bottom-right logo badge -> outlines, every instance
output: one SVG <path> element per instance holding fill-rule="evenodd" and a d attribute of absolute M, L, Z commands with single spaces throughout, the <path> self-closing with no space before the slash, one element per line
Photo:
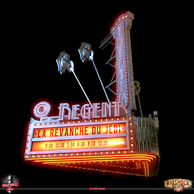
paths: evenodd
<path fill-rule="evenodd" d="M 179 178 L 175 178 L 173 179 L 165 180 L 164 183 L 164 187 L 167 188 L 172 188 L 173 190 L 173 191 L 177 192 L 184 191 L 182 190 L 190 188 L 192 187 L 192 183 L 193 181 L 186 179 Z"/>

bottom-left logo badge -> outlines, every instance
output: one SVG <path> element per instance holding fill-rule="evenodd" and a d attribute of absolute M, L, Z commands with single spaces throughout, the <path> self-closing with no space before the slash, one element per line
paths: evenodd
<path fill-rule="evenodd" d="M 2 183 L 2 188 L 6 188 L 6 190 L 8 193 L 12 193 L 15 189 L 14 187 L 19 187 L 19 178 L 18 178 L 14 175 L 8 174 L 10 175 L 6 175 L 1 179 Z"/>

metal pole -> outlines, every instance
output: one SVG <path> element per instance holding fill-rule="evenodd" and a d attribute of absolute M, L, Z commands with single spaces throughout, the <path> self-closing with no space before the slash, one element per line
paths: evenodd
<path fill-rule="evenodd" d="M 80 86 L 87 99 L 91 106 L 93 109 L 93 107 L 90 101 L 85 92 L 83 88 L 76 75 L 72 69 L 71 67 L 71 69 L 72 71 Z"/>
<path fill-rule="evenodd" d="M 109 42 L 101 49 L 103 50 L 110 42 Z"/>
<path fill-rule="evenodd" d="M 115 71 L 113 76 L 110 82 L 111 83 L 116 73 L 116 71 Z M 116 68 L 115 65 L 114 67 Z"/>
<path fill-rule="evenodd" d="M 94 67 L 98 76 L 100 81 L 105 94 L 108 101 L 110 103 L 109 99 L 106 92 L 100 77 L 98 73 L 97 69 L 93 60 L 92 60 Z"/>
<path fill-rule="evenodd" d="M 108 34 L 100 43 L 101 43 L 112 34 Z"/>
<path fill-rule="evenodd" d="M 115 47 L 110 57 L 111 58 L 112 57 L 115 50 Z"/>
<path fill-rule="evenodd" d="M 109 63 L 108 62 L 109 65 L 115 68 L 116 68 L 116 67 Z"/>
<path fill-rule="evenodd" d="M 139 104 L 140 109 L 141 117 L 143 117 L 141 106 L 139 96 L 139 94 L 137 95 Z"/>
<path fill-rule="evenodd" d="M 116 58 L 116 53 L 112 58 L 108 60 L 105 64 L 108 64 L 110 60 L 111 61 L 115 56 Z"/>
<path fill-rule="evenodd" d="M 109 86 L 116 82 L 116 80 L 114 81 L 104 88 L 110 87 Z"/>
<path fill-rule="evenodd" d="M 111 33 L 110 35 L 105 41 L 104 39 L 104 43 L 103 41 L 99 47 L 99 49 L 106 44 L 108 40 L 109 40 L 113 37 Z"/>
<path fill-rule="evenodd" d="M 112 38 L 102 49 L 102 50 L 110 43 L 111 43 Z"/>
<path fill-rule="evenodd" d="M 108 89 L 117 96 L 118 95 L 109 88 Z"/>

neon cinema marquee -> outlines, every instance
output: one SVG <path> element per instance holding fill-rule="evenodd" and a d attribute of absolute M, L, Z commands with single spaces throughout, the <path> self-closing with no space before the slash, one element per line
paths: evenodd
<path fill-rule="evenodd" d="M 103 46 L 110 38 L 114 38 L 115 46 L 113 51 L 115 60 L 114 68 L 116 80 L 110 84 L 116 83 L 115 101 L 108 103 L 107 102 L 79 105 L 71 105 L 64 103 L 59 104 L 57 116 L 48 116 L 50 109 L 49 103 L 44 101 L 35 105 L 33 111 L 35 118 L 31 118 L 29 126 L 27 130 L 26 143 L 24 157 L 26 162 L 30 162 L 42 165 L 50 165 L 54 168 L 65 168 L 80 171 L 92 171 L 107 174 L 145 176 L 154 176 L 158 173 L 159 157 L 157 137 L 157 131 L 158 121 L 151 118 L 135 117 L 134 112 L 136 111 L 135 96 L 133 73 L 131 52 L 130 31 L 134 17 L 132 13 L 127 12 L 120 15 L 115 21 L 110 31 L 110 37 L 105 40 L 102 44 Z"/>
<path fill-rule="evenodd" d="M 32 141 L 29 143 L 28 152 L 30 154 L 52 153 L 65 152 L 75 152 L 90 151 L 105 150 L 109 148 L 117 149 L 122 148 L 128 148 L 127 141 L 127 130 L 129 123 L 123 116 L 123 120 L 120 120 L 120 109 L 126 111 L 120 104 L 122 103 L 118 102 L 106 103 L 101 103 L 101 108 L 99 103 L 94 103 L 91 108 L 87 103 L 81 107 L 78 105 L 72 105 L 71 110 L 68 103 L 64 103 L 60 104 L 59 109 L 59 116 L 52 119 L 53 118 L 46 117 L 50 109 L 50 105 L 46 102 L 40 102 L 35 106 L 34 111 L 34 115 L 40 118 L 40 122 L 36 121 L 35 124 L 31 124 L 31 136 L 28 138 Z M 67 115 L 64 114 L 65 110 L 67 110 Z M 50 120 L 53 122 L 47 122 Z M 35 121 L 34 119 L 31 121 Z"/>
<path fill-rule="evenodd" d="M 47 165 L 52 165 L 65 168 L 73 168 L 77 170 L 85 170 L 85 169 L 98 171 L 104 173 L 110 172 L 112 173 L 145 176 L 149 176 L 149 163 L 155 161 L 156 157 L 150 154 L 140 154 L 134 152 L 135 137 L 133 127 L 133 117 L 127 116 L 126 113 L 126 109 L 122 106 L 120 102 L 104 103 L 94 103 L 91 108 L 87 103 L 81 107 L 78 105 L 73 105 L 71 106 L 67 103 L 61 103 L 59 107 L 59 115 L 52 117 L 47 116 L 50 110 L 50 105 L 46 102 L 39 102 L 34 108 L 34 115 L 41 120 L 31 119 L 28 131 L 25 152 L 25 156 L 26 161 L 32 161 Z"/>

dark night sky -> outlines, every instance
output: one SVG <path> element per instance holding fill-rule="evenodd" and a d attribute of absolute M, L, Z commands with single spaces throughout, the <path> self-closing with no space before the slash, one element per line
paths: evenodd
<path fill-rule="evenodd" d="M 10 173 L 14 174 L 20 178 L 20 188 L 73 187 L 124 187 L 128 188 L 141 187 L 156 187 L 163 188 L 163 180 L 174 178 L 183 178 L 193 180 L 193 164 L 191 155 L 192 145 L 191 127 L 190 112 L 191 106 L 189 98 L 190 90 L 188 85 L 191 74 L 185 52 L 186 47 L 182 38 L 180 26 L 184 27 L 184 22 L 180 12 L 176 7 L 164 5 L 144 3 L 140 5 L 129 2 L 122 6 L 113 5 L 109 6 L 91 4 L 89 11 L 84 5 L 76 5 L 77 9 L 73 6 L 65 3 L 56 5 L 48 4 L 43 6 L 25 5 L 27 9 L 21 9 L 22 5 L 16 5 L 17 9 L 12 5 L 12 19 L 5 23 L 3 38 L 9 43 L 5 45 L 5 65 L 6 69 L 2 72 L 2 76 L 7 73 L 6 77 L 2 82 L 3 100 L 2 105 L 6 123 L 1 133 L 2 162 L 0 176 Z M 107 46 L 103 51 L 99 49 L 100 43 L 109 32 L 108 27 L 116 15 L 123 10 L 132 12 L 135 18 L 132 23 L 131 34 L 132 55 L 134 79 L 139 81 L 141 85 L 140 99 L 144 117 L 146 117 L 154 111 L 158 111 L 160 132 L 159 136 L 161 157 L 158 176 L 150 178 L 127 177 L 123 178 L 104 176 L 97 174 L 80 173 L 35 167 L 27 164 L 23 161 L 22 144 L 27 139 L 23 135 L 28 122 L 34 116 L 30 113 L 34 104 L 44 98 L 52 103 L 52 110 L 50 116 L 58 116 L 58 105 L 61 101 L 73 104 L 82 104 L 87 103 L 86 99 L 74 76 L 68 72 L 62 75 L 58 72 L 56 59 L 61 51 L 67 52 L 75 65 L 75 72 L 92 103 L 107 101 L 91 61 L 82 64 L 79 56 L 78 49 L 83 41 L 91 44 L 94 52 L 94 61 L 105 86 L 109 84 L 112 74 L 112 67 L 104 65 L 111 55 L 111 45 Z M 109 98 L 114 100 L 114 94 L 107 91 Z M 138 110 L 135 115 L 140 116 L 139 106 L 135 98 Z"/>

